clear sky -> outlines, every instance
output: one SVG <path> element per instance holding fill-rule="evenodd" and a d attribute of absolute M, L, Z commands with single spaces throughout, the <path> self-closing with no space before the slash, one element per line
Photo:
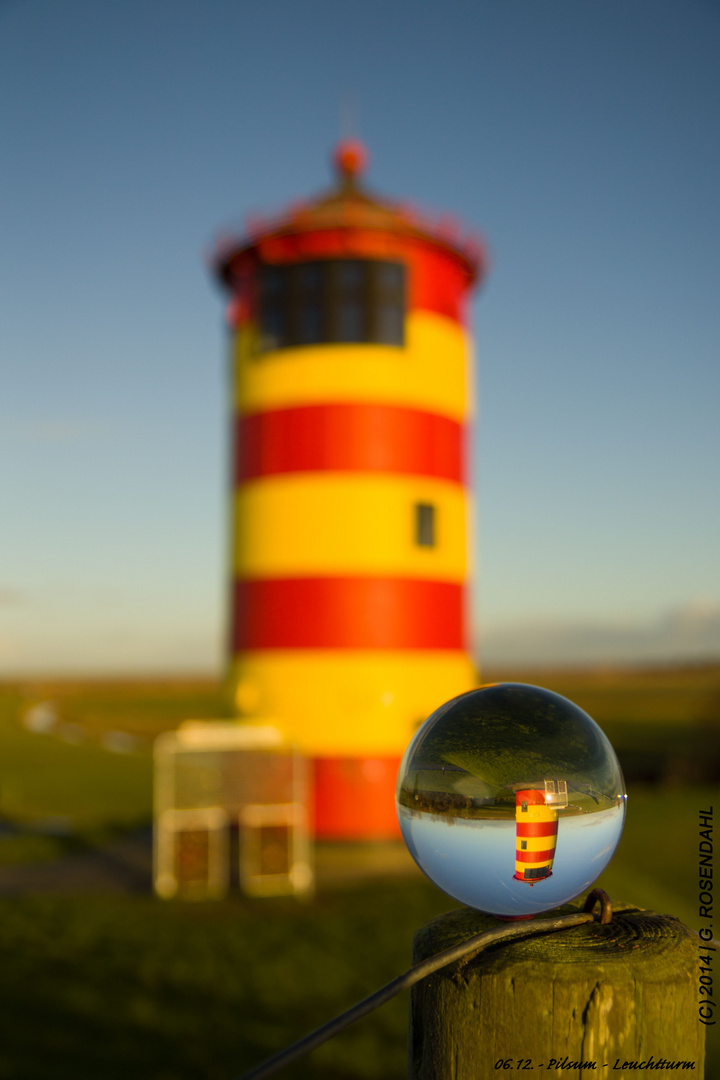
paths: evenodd
<path fill-rule="evenodd" d="M 329 184 L 328 156 L 341 131 L 361 136 L 372 155 L 368 181 L 378 192 L 455 216 L 487 237 L 492 269 L 473 306 L 479 394 L 474 463 L 478 491 L 474 617 L 486 663 L 604 662 L 720 657 L 720 364 L 720 3 L 716 0 L 340 0 L 0 0 L 0 673 L 220 670 L 225 600 L 227 371 L 224 303 L 203 262 L 216 234 L 251 211 L 274 211 Z"/>

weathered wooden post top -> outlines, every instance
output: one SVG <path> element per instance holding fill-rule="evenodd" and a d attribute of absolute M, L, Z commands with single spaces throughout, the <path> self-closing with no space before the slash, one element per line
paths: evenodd
<path fill-rule="evenodd" d="M 704 1027 L 698 1022 L 697 985 L 698 941 L 676 918 L 619 904 L 607 925 L 595 922 L 536 937 L 499 943 L 473 959 L 443 969 L 412 988 L 407 1080 L 485 1080 L 499 1076 L 522 1077 L 548 1072 L 574 1078 L 589 1074 L 622 1080 L 666 1070 L 704 1077 Z M 466 908 L 443 915 L 422 928 L 415 936 L 413 962 L 418 962 L 473 935 L 498 926 L 494 917 Z M 566 914 L 579 909 L 579 904 L 565 905 L 547 916 Z"/>

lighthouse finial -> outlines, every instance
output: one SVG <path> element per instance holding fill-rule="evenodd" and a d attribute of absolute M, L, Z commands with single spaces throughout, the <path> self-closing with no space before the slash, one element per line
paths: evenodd
<path fill-rule="evenodd" d="M 333 163 L 340 180 L 345 184 L 350 185 L 354 184 L 359 176 L 364 172 L 367 166 L 368 156 L 367 151 L 363 143 L 356 139 L 343 139 L 337 144 L 333 156 Z"/>

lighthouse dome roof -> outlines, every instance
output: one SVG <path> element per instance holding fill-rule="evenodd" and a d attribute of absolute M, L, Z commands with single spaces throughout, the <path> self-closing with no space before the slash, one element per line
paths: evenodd
<path fill-rule="evenodd" d="M 246 218 L 244 236 L 226 235 L 217 242 L 213 260 L 217 276 L 229 286 L 232 282 L 238 259 L 267 247 L 268 241 L 299 238 L 304 235 L 342 231 L 357 236 L 369 233 L 391 235 L 398 240 L 415 240 L 444 250 L 448 257 L 461 263 L 469 282 L 475 282 L 484 276 L 486 262 L 483 243 L 478 236 L 464 232 L 458 221 L 447 215 L 432 217 L 404 201 L 391 201 L 376 194 L 365 185 L 364 176 L 368 161 L 367 149 L 358 140 L 344 140 L 337 145 L 332 157 L 336 180 L 330 189 L 306 200 L 294 202 L 274 217 L 254 215 Z"/>

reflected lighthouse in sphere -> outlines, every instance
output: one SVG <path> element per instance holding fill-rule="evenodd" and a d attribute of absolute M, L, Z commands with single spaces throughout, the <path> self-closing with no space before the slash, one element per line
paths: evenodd
<path fill-rule="evenodd" d="M 522 684 L 491 684 L 455 697 L 435 711 L 414 736 L 405 753 L 398 778 L 397 810 L 403 837 L 416 863 L 434 883 L 458 901 L 502 918 L 526 918 L 568 902 L 592 884 L 608 864 L 620 840 L 625 818 L 625 784 L 615 752 L 599 726 L 576 704 L 546 689 Z"/>

